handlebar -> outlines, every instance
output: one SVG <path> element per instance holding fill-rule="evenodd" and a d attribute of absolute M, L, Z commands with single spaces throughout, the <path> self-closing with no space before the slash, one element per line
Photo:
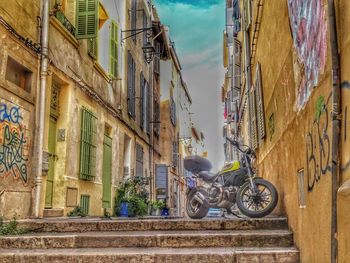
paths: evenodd
<path fill-rule="evenodd" d="M 234 140 L 229 139 L 231 138 L 226 137 L 226 141 L 227 140 L 234 146 L 242 153 L 252 155 L 255 157 L 255 153 L 250 147 L 246 145 L 241 145 L 247 147 L 247 150 L 242 150 L 242 149 L 238 142 Z"/>

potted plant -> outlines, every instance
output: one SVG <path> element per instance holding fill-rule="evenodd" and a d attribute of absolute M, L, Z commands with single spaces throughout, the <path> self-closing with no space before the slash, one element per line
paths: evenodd
<path fill-rule="evenodd" d="M 148 197 L 149 195 L 146 186 L 148 181 L 147 178 L 133 177 L 125 180 L 121 183 L 117 189 L 115 201 L 115 211 L 116 215 L 125 217 L 144 216 L 147 212 Z"/>
<path fill-rule="evenodd" d="M 162 200 L 157 200 L 153 202 L 152 203 L 152 215 L 156 216 L 160 216 L 162 212 L 162 210 L 165 206 L 165 202 Z"/>

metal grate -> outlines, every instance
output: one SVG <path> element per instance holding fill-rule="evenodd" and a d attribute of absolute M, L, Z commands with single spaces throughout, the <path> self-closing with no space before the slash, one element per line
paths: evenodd
<path fill-rule="evenodd" d="M 80 202 L 80 206 L 82 211 L 85 215 L 89 215 L 90 200 L 90 196 L 88 195 L 81 195 Z"/>
<path fill-rule="evenodd" d="M 91 112 L 84 108 L 82 109 L 81 128 L 81 141 L 80 164 L 80 179 L 91 181 L 95 179 L 96 165 L 96 118 Z"/>

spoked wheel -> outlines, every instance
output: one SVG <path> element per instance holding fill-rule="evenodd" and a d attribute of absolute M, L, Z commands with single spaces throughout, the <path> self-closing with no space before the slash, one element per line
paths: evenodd
<path fill-rule="evenodd" d="M 186 211 L 188 216 L 193 219 L 200 219 L 206 216 L 208 212 L 209 208 L 209 206 L 202 204 L 198 201 L 196 200 L 195 195 L 197 193 L 198 189 L 192 189 L 187 196 L 186 207 Z"/>
<path fill-rule="evenodd" d="M 237 193 L 237 203 L 238 207 L 243 214 L 249 217 L 256 218 L 263 217 L 271 213 L 276 206 L 278 201 L 278 195 L 276 190 L 274 186 L 269 182 L 265 180 L 261 179 L 255 179 L 254 181 L 257 187 L 257 191 L 255 194 L 251 189 L 249 182 L 244 183 L 240 188 Z"/>

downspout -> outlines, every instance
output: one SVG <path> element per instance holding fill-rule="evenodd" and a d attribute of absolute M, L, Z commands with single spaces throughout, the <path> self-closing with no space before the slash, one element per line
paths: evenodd
<path fill-rule="evenodd" d="M 48 44 L 49 22 L 49 0 L 42 0 L 42 4 L 43 8 L 42 10 L 41 45 L 41 55 L 40 78 L 40 85 L 39 110 L 39 118 L 37 123 L 38 127 L 37 132 L 38 132 L 37 139 L 37 166 L 35 182 L 35 188 L 34 211 L 34 217 L 40 217 L 40 206 L 42 187 L 42 171 L 43 149 L 43 143 L 45 120 L 45 110 L 46 92 L 46 88 L 48 65 Z"/>
<path fill-rule="evenodd" d="M 341 102 L 340 79 L 340 70 L 337 35 L 336 18 L 334 0 L 328 0 L 328 17 L 329 23 L 331 51 L 332 61 L 332 103 L 332 162 L 331 166 L 332 180 L 332 196 L 331 227 L 331 263 L 336 263 L 338 255 L 337 228 L 337 193 L 339 185 L 339 144 L 340 130 L 341 120 L 340 116 Z"/>

